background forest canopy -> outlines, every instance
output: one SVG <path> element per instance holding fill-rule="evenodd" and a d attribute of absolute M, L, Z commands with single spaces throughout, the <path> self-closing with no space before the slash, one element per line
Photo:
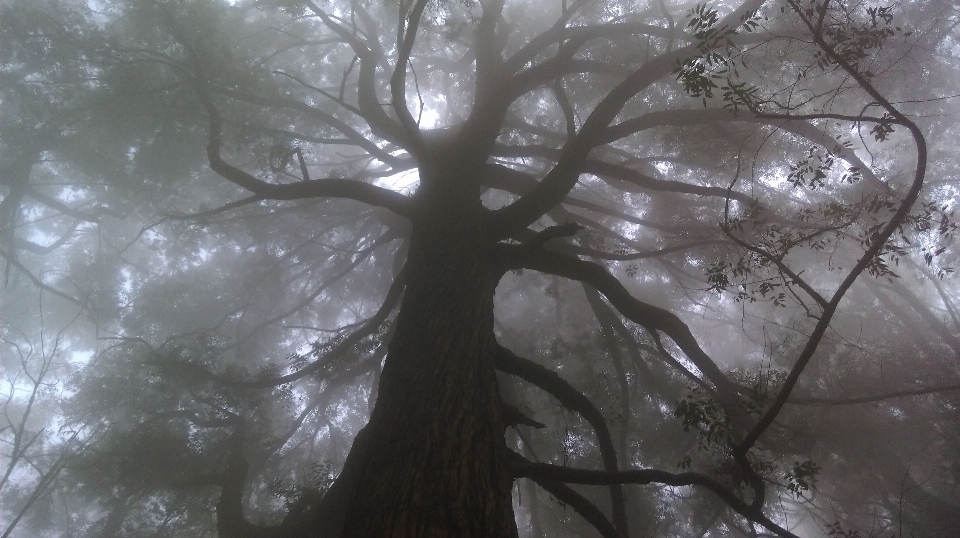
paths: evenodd
<path fill-rule="evenodd" d="M 721 0 L 713 2 L 568 0 L 0 0 L 0 408 L 0 537 L 300 537 L 392 536 L 950 538 L 960 529 L 960 296 L 955 212 L 960 196 L 960 9 L 953 0 Z"/>

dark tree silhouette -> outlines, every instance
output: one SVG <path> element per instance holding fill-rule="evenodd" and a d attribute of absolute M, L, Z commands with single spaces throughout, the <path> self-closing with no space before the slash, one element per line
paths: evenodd
<path fill-rule="evenodd" d="M 61 423 L 101 423 L 82 451 L 61 450 L 62 498 L 86 498 L 102 516 L 85 530 L 91 535 L 213 532 L 196 514 L 214 511 L 218 537 L 518 536 L 514 485 L 527 478 L 607 538 L 657 533 L 658 509 L 690 520 L 659 529 L 673 535 L 802 535 L 823 531 L 845 537 L 865 521 L 853 510 L 832 513 L 809 494 L 819 479 L 842 490 L 844 449 L 824 441 L 815 410 L 914 399 L 955 408 L 958 317 L 949 279 L 955 190 L 922 193 L 930 157 L 924 132 L 949 132 L 953 125 L 924 123 L 901 80 L 914 76 L 924 95 L 937 93 L 931 74 L 917 64 L 934 49 L 956 62 L 955 8 L 943 1 L 892 7 L 824 0 L 686 6 L 572 0 L 568 2 L 308 1 L 132 1 L 97 3 L 4 4 L 3 147 L 0 238 L 8 288 L 33 293 L 84 320 L 72 342 L 93 356 L 68 383 Z M 884 452 L 891 466 L 864 479 L 885 532 L 913 517 L 915 530 L 946 532 L 916 515 L 936 508 L 939 520 L 957 521 L 938 489 L 914 484 L 908 462 Z M 928 374 L 894 387 L 866 384 L 839 397 L 830 381 L 871 353 L 872 334 L 892 344 L 875 355 L 917 352 Z M 524 534 L 544 535 L 549 506 L 533 486 L 519 489 Z M 914 345 L 881 328 L 859 329 L 875 304 L 920 336 Z M 877 424 L 914 411 L 881 407 L 858 424 Z M 26 457 L 24 421 L 15 433 L 12 459 Z M 350 444 L 344 436 L 369 407 L 369 419 Z M 538 317 L 556 301 L 555 333 Z M 332 461 L 303 479 L 309 459 Z M 48 513 L 61 498 L 48 492 Z"/>

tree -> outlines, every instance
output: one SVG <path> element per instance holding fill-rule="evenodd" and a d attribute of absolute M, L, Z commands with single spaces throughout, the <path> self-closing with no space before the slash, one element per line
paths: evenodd
<path fill-rule="evenodd" d="M 815 0 L 689 6 L 577 0 L 541 4 L 482 1 L 154 1 L 5 3 L 2 92 L 2 248 L 8 288 L 43 293 L 62 313 L 84 318 L 70 344 L 94 355 L 69 382 L 63 422 L 104 425 L 45 495 L 37 529 L 60 517 L 90 535 L 346 536 L 512 536 L 523 533 L 579 533 L 583 521 L 604 537 L 668 534 L 852 534 L 873 516 L 880 531 L 948 533 L 952 505 L 943 492 L 957 481 L 921 485 L 897 442 L 869 472 L 842 458 L 892 432 L 891 419 L 930 423 L 913 441 L 950 439 L 949 413 L 956 408 L 957 315 L 951 265 L 956 162 L 941 160 L 955 124 L 918 118 L 956 77 L 956 7 L 936 0 L 894 7 Z M 860 400 L 885 402 L 844 422 L 863 426 L 864 436 L 831 442 L 815 406 L 856 406 Z M 892 389 L 864 375 L 850 401 L 831 390 L 855 371 L 880 365 L 923 374 Z M 917 337 L 862 324 L 878 308 Z M 547 496 L 579 515 L 564 532 L 544 521 L 568 517 Z M 849 495 L 842 476 L 856 467 L 863 496 Z M 918 461 L 959 452 L 945 441 Z M 514 498 L 516 479 L 525 479 L 519 512 Z M 80 511 L 63 508 L 69 498 L 88 504 Z M 903 397 L 932 409 L 897 407 Z"/>

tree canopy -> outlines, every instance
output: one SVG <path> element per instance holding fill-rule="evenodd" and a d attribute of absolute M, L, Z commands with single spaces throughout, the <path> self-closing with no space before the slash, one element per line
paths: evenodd
<path fill-rule="evenodd" d="M 719 0 L 715 2 L 580 0 L 0 0 L 0 370 L 0 532 L 3 538 L 40 536 L 115 537 L 206 536 L 222 538 L 403 536 L 644 537 L 951 537 L 960 526 L 960 286 L 955 279 L 960 127 L 960 10 L 951 0 Z"/>

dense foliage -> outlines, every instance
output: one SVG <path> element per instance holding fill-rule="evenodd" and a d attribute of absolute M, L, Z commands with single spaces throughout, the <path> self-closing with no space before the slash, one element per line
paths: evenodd
<path fill-rule="evenodd" d="M 959 200 L 960 10 L 952 1 L 745 0 L 744 4 L 624 1 L 384 0 L 0 0 L 0 254 L 4 272 L 0 305 L 0 532 L 4 536 L 246 536 L 490 536 L 490 524 L 524 536 L 663 536 L 954 537 L 960 524 L 960 310 L 955 211 Z M 397 517 L 362 526 L 389 497 Z"/>

